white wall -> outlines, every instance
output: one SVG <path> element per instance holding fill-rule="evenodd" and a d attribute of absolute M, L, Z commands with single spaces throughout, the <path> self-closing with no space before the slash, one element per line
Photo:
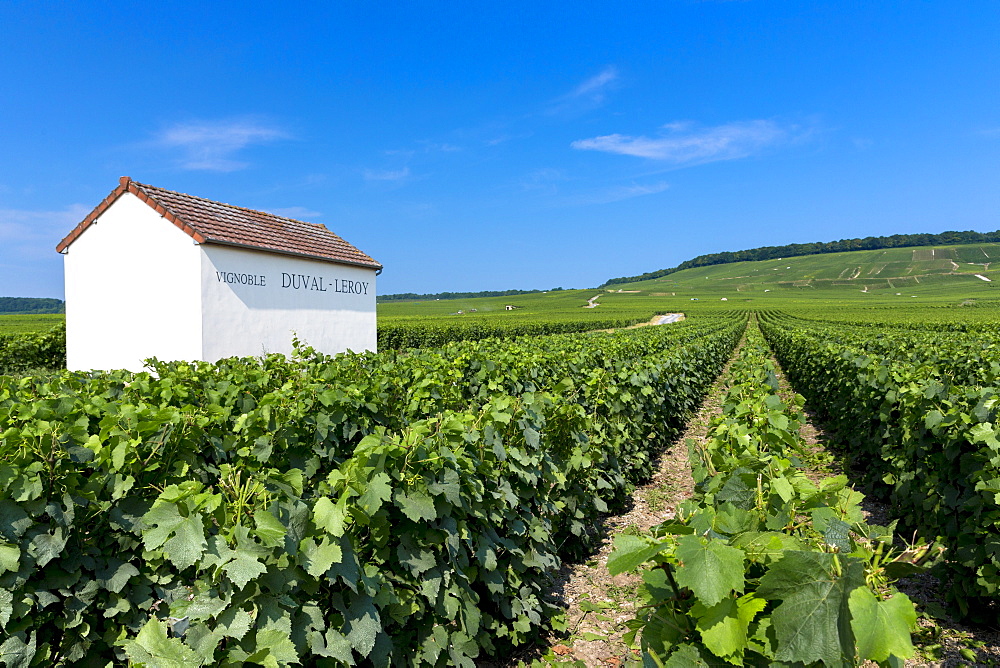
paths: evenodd
<path fill-rule="evenodd" d="M 142 360 L 153 356 L 166 360 L 200 358 L 202 340 L 200 284 L 201 280 L 200 251 L 194 240 L 132 194 L 126 192 L 70 245 L 65 255 L 67 346 L 67 367 L 72 370 L 107 369 L 123 368 L 135 371 L 143 370 Z"/>
<path fill-rule="evenodd" d="M 213 362 L 227 356 L 253 356 L 271 352 L 291 354 L 293 335 L 322 352 L 332 354 L 345 351 L 376 350 L 376 313 L 375 270 L 237 248 L 207 244 L 199 247 L 202 254 L 201 276 L 203 300 L 203 359 Z"/>

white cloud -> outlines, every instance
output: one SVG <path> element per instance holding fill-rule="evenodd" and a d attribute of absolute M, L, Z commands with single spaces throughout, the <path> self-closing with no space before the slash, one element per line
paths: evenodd
<path fill-rule="evenodd" d="M 287 207 L 266 209 L 266 211 L 278 216 L 300 220 L 306 220 L 310 218 L 322 217 L 322 213 L 300 206 Z"/>
<path fill-rule="evenodd" d="M 62 210 L 49 211 L 5 209 L 0 209 L 0 259 L 6 262 L 14 262 L 56 256 L 55 247 L 93 208 L 82 204 L 73 204 Z"/>
<path fill-rule="evenodd" d="M 4 244 L 27 244 L 51 241 L 52 248 L 78 224 L 93 208 L 82 204 L 73 204 L 62 210 L 51 211 L 0 209 L 0 241 Z"/>
<path fill-rule="evenodd" d="M 526 191 L 543 192 L 554 194 L 558 191 L 557 183 L 568 181 L 566 174 L 561 170 L 553 168 L 540 168 L 531 171 L 522 178 L 521 183 L 522 189 Z"/>
<path fill-rule="evenodd" d="M 526 175 L 525 182 L 534 184 L 558 181 L 567 181 L 567 176 L 563 170 L 552 168 L 540 168 L 531 171 Z"/>
<path fill-rule="evenodd" d="M 398 170 L 376 170 L 366 169 L 364 172 L 364 179 L 371 181 L 399 181 L 407 178 L 411 175 L 408 166 Z"/>
<path fill-rule="evenodd" d="M 785 128 L 770 120 L 753 120 L 700 129 L 687 122 L 673 123 L 662 126 L 660 136 L 653 137 L 612 134 L 571 142 L 572 148 L 621 154 L 679 164 L 698 164 L 715 161 L 739 159 L 755 154 L 771 146 L 793 139 L 797 132 L 797 128 Z"/>
<path fill-rule="evenodd" d="M 444 152 L 457 152 L 462 150 L 462 148 L 456 145 L 445 143 L 447 142 L 436 142 L 428 140 L 418 140 L 418 144 L 422 146 L 425 153 Z"/>
<path fill-rule="evenodd" d="M 34 210 L 0 209 L 0 296 L 38 296 L 63 298 L 62 258 L 55 250 L 56 246 L 93 208 L 82 204 L 74 204 L 59 210 Z"/>
<path fill-rule="evenodd" d="M 620 78 L 617 68 L 613 66 L 607 66 L 599 73 L 590 77 L 578 85 L 570 92 L 555 99 L 547 110 L 548 114 L 560 114 L 589 109 L 599 106 L 605 101 L 607 92 Z"/>
<path fill-rule="evenodd" d="M 236 154 L 248 146 L 268 143 L 277 140 L 291 138 L 287 132 L 277 127 L 249 118 L 236 118 L 213 121 L 195 121 L 175 124 L 161 131 L 154 140 L 155 145 L 178 151 L 181 155 L 179 164 L 185 169 L 229 172 L 245 168 L 250 164 L 236 159 Z"/>
<path fill-rule="evenodd" d="M 614 188 L 598 195 L 589 200 L 592 203 L 609 203 L 646 195 L 656 194 L 664 191 L 671 187 L 669 183 L 661 181 L 649 184 L 635 184 Z"/>
<path fill-rule="evenodd" d="M 992 128 L 986 128 L 978 131 L 977 134 L 984 136 L 988 138 L 1000 138 L 1000 127 L 996 127 Z"/>
<path fill-rule="evenodd" d="M 597 98 L 598 101 L 602 100 L 605 92 L 609 85 L 618 80 L 619 76 L 617 68 L 612 66 L 608 66 L 598 74 L 591 77 L 583 82 L 571 93 L 570 97 L 580 97 L 587 96 L 593 98 Z"/>

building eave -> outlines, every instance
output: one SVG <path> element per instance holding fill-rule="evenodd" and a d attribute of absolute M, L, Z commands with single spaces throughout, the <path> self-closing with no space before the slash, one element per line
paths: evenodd
<path fill-rule="evenodd" d="M 355 262 L 311 254 L 300 253 L 292 251 L 274 249 L 270 248 L 244 244 L 223 240 L 209 238 L 198 242 L 200 245 L 213 246 L 213 245 L 236 248 L 270 254 L 275 254 L 326 262 L 332 264 L 337 264 L 360 267 L 379 272 L 383 269 L 383 265 Z"/>

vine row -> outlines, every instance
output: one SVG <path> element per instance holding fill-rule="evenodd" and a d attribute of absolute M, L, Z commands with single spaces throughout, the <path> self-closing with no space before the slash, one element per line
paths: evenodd
<path fill-rule="evenodd" d="M 892 547 L 894 524 L 886 527 L 866 524 L 859 504 L 863 497 L 841 475 L 814 483 L 802 468 L 811 455 L 798 431 L 803 421 L 802 396 L 783 397 L 779 392 L 776 371 L 760 333 L 754 328 L 731 366 L 722 414 L 712 420 L 704 446 L 689 440 L 697 496 L 681 505 L 675 517 L 642 536 L 620 535 L 608 563 L 612 575 L 639 568 L 643 579 L 641 614 L 629 623 L 633 643 L 638 634 L 646 665 L 674 666 L 755 665 L 857 666 L 868 660 L 894 667 L 913 654 L 910 633 L 917 619 L 912 602 L 891 585 L 896 577 L 920 571 L 929 551 L 924 547 L 900 552 Z"/>

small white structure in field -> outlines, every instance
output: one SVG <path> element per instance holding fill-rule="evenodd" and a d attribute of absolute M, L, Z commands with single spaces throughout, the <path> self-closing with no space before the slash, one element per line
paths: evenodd
<path fill-rule="evenodd" d="M 122 368 L 141 371 L 144 359 L 216 361 L 229 356 L 252 356 L 270 352 L 291 353 L 293 336 L 325 353 L 376 349 L 376 278 L 383 266 L 320 224 L 308 223 L 166 190 L 122 177 L 118 185 L 56 248 L 64 257 L 66 291 L 67 367 L 73 370 Z"/>

